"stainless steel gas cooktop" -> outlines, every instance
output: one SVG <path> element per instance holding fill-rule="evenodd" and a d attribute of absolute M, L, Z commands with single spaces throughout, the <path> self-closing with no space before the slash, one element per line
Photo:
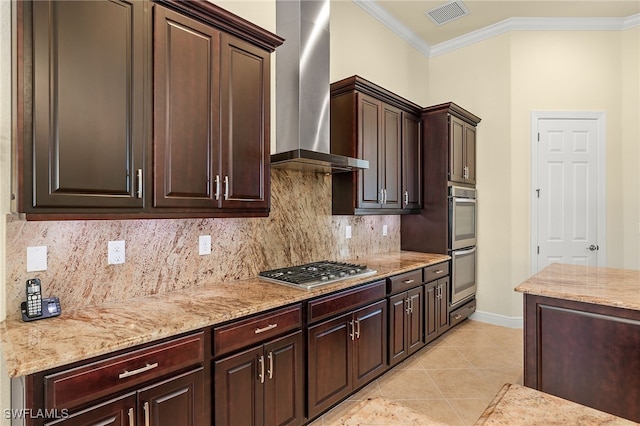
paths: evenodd
<path fill-rule="evenodd" d="M 297 266 L 264 271 L 259 273 L 259 277 L 264 280 L 308 290 L 315 287 L 332 283 L 346 279 L 369 276 L 378 272 L 363 265 L 351 264 L 325 260 Z"/>

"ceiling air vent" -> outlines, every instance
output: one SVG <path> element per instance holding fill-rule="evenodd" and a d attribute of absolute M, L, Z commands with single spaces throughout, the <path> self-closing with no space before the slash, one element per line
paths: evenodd
<path fill-rule="evenodd" d="M 435 8 L 426 11 L 425 13 L 435 24 L 440 25 L 452 21 L 468 14 L 468 11 L 462 1 L 458 0 L 454 0 L 445 3 Z"/>

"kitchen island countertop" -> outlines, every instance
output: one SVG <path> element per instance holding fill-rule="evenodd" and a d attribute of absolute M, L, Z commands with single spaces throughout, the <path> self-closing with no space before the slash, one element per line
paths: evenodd
<path fill-rule="evenodd" d="M 114 302 L 65 312 L 63 299 L 61 316 L 44 320 L 26 323 L 17 318 L 8 318 L 0 324 L 1 343 L 7 370 L 10 377 L 23 376 L 165 338 L 200 329 L 298 302 L 445 261 L 451 259 L 447 255 L 399 251 L 395 253 L 374 255 L 358 258 L 354 263 L 364 264 L 377 271 L 375 275 L 341 281 L 307 291 L 254 278 L 225 282 L 205 282 L 198 286 L 183 290 Z"/>
<path fill-rule="evenodd" d="M 522 293 L 595 304 L 640 311 L 640 271 L 564 264 L 552 264 L 516 287 L 515 290 Z"/>
<path fill-rule="evenodd" d="M 474 425 L 479 426 L 502 425 L 542 425 L 546 426 L 587 425 L 615 425 L 626 426 L 637 425 L 637 423 L 545 393 L 523 386 L 506 383 Z"/>

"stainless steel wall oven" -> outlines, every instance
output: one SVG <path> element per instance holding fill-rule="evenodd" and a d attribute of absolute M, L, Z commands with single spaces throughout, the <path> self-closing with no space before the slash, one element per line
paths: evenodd
<path fill-rule="evenodd" d="M 449 250 L 452 260 L 451 306 L 455 307 L 475 295 L 476 291 L 476 270 L 477 214 L 477 193 L 475 189 L 461 187 L 449 186 Z"/>

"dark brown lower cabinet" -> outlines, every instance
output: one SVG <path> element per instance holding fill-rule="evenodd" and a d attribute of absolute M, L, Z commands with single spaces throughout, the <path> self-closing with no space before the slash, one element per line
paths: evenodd
<path fill-rule="evenodd" d="M 193 426 L 205 426 L 204 375 L 203 367 L 192 371 L 143 388 L 73 414 L 67 417 L 45 424 L 60 426 L 116 425 L 127 426 L 141 425 L 148 426 L 172 426 L 176 425 Z M 59 416 L 64 417 L 64 411 L 58 410 Z"/>
<path fill-rule="evenodd" d="M 425 285 L 425 342 L 427 343 L 433 340 L 449 328 L 449 315 L 448 311 L 449 295 L 449 277 L 448 276 L 430 282 Z"/>
<path fill-rule="evenodd" d="M 424 345 L 424 289 L 422 285 L 411 290 L 389 297 L 389 365 L 394 365 L 401 361 L 419 349 Z"/>
<path fill-rule="evenodd" d="M 640 311 L 524 294 L 525 361 L 524 384 L 529 387 L 640 423 Z"/>
<path fill-rule="evenodd" d="M 302 330 L 289 335 L 214 362 L 214 416 L 216 425 L 298 425 L 303 423 L 304 370 L 303 341 Z"/>
<path fill-rule="evenodd" d="M 308 328 L 308 418 L 313 418 L 342 399 L 354 390 L 367 383 L 385 371 L 387 366 L 387 301 L 383 300 Z"/>

